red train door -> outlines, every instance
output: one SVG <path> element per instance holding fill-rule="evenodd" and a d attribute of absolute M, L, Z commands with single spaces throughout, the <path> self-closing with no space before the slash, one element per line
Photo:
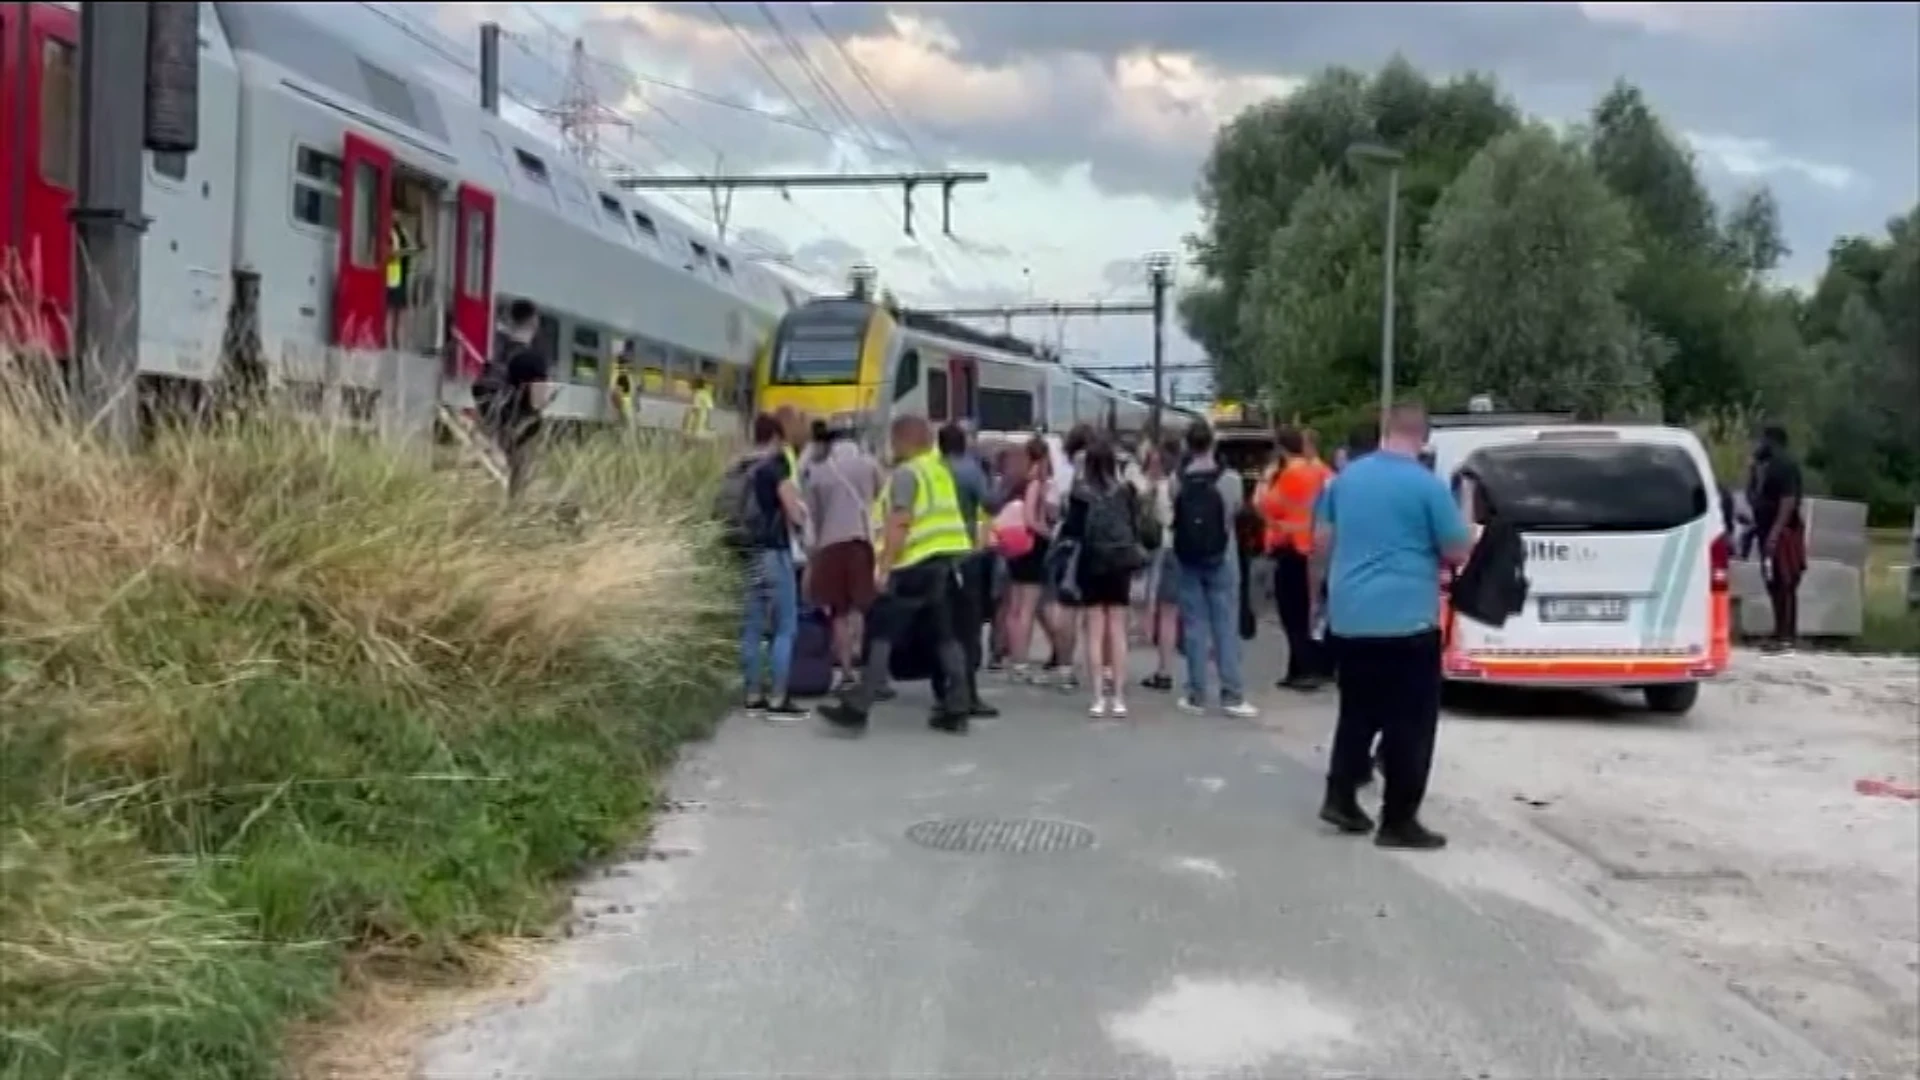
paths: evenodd
<path fill-rule="evenodd" d="M 393 154 L 377 143 L 351 132 L 344 136 L 341 203 L 333 315 L 334 342 L 340 346 L 359 349 L 383 349 L 387 343 L 385 264 L 391 252 Z"/>
<path fill-rule="evenodd" d="M 0 110 L 6 114 L 0 128 L 0 206 L 4 206 L 4 263 L 0 268 L 0 304 L 5 306 L 5 334 L 8 339 L 64 356 L 69 347 L 75 285 L 75 240 L 70 218 L 77 186 L 80 85 L 77 12 L 50 4 L 8 5 L 0 19 Z"/>
<path fill-rule="evenodd" d="M 450 375 L 468 381 L 478 376 L 485 364 L 492 340 L 492 265 L 494 248 L 495 196 L 489 191 L 463 182 L 457 189 L 457 207 L 455 287 L 452 309 L 452 364 Z"/>
<path fill-rule="evenodd" d="M 976 407 L 977 360 L 964 356 L 953 356 L 950 361 L 950 399 L 948 411 L 949 419 L 977 422 Z"/>

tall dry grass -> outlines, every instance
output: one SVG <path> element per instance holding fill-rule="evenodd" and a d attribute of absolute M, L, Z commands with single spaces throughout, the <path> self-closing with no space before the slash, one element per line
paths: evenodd
<path fill-rule="evenodd" d="M 651 775 L 714 715 L 733 596 L 703 517 L 725 448 L 623 435 L 568 442 L 546 455 L 532 498 L 510 509 L 496 486 L 263 406 L 240 418 L 156 430 L 134 454 L 105 449 L 70 413 L 30 358 L 0 356 L 0 979 L 0 1077 L 259 1077 L 275 1072 L 284 1024 L 325 1007 L 347 952 L 378 952 L 406 965 L 459 964 L 467 942 L 542 926 L 553 912 L 550 882 L 630 837 L 651 801 Z"/>

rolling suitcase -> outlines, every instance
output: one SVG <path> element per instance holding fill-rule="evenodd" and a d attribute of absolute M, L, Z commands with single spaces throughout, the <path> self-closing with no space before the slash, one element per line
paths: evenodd
<path fill-rule="evenodd" d="M 798 621 L 789 675 L 789 694 L 798 697 L 816 697 L 826 695 L 831 689 L 835 667 L 831 622 L 823 609 L 808 606 L 802 609 Z"/>

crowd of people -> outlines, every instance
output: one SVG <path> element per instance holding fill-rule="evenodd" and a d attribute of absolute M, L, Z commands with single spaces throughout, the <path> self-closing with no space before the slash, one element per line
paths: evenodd
<path fill-rule="evenodd" d="M 1000 672 L 1011 681 L 1087 692 L 1091 717 L 1126 717 L 1129 685 L 1172 694 L 1178 710 L 1255 718 L 1242 670 L 1240 519 L 1258 514 L 1263 552 L 1274 561 L 1274 597 L 1287 645 L 1286 689 L 1309 693 L 1337 677 L 1341 708 L 1321 817 L 1344 832 L 1373 832 L 1384 845 L 1423 848 L 1445 844 L 1418 821 L 1438 718 L 1440 567 L 1466 558 L 1468 534 L 1448 490 L 1418 459 L 1425 440 L 1424 412 L 1406 407 L 1391 414 L 1382 442 L 1357 432 L 1323 464 L 1308 431 L 1280 430 L 1277 456 L 1249 490 L 1240 474 L 1220 461 L 1210 427 L 1196 422 L 1179 439 L 1133 449 L 1086 425 L 1057 441 L 1038 435 L 988 448 L 961 425 L 939 427 L 911 414 L 892 421 L 884 463 L 853 436 L 785 410 L 754 418 L 754 451 L 741 465 L 739 540 L 748 568 L 740 660 L 747 711 L 775 721 L 804 719 L 790 682 L 803 604 L 829 619 L 833 692 L 815 711 L 831 730 L 857 735 L 902 669 L 920 669 L 934 686 L 933 729 L 964 734 L 973 719 L 996 714 L 978 691 L 981 672 Z M 1376 762 L 1385 783 L 1380 826 L 1360 809 L 1355 793 L 1372 779 Z M 1154 669 L 1134 684 L 1128 657 L 1136 637 L 1154 645 Z"/>

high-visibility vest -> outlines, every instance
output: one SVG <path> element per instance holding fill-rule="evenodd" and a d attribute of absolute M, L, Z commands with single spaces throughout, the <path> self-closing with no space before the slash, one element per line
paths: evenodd
<path fill-rule="evenodd" d="M 1293 457 L 1275 476 L 1260 498 L 1260 508 L 1267 522 L 1265 545 L 1270 552 L 1286 547 L 1304 554 L 1311 553 L 1313 546 L 1313 514 L 1318 495 L 1330 473 L 1322 463 Z"/>
<path fill-rule="evenodd" d="M 408 246 L 408 236 L 397 220 L 392 225 L 390 231 L 390 254 L 386 264 L 385 282 L 388 289 L 399 289 L 405 284 L 405 257 L 402 253 L 402 249 Z"/>
<path fill-rule="evenodd" d="M 616 406 L 622 417 L 630 419 L 633 414 L 634 385 L 630 369 L 623 364 L 615 366 L 610 385 Z"/>
<path fill-rule="evenodd" d="M 973 549 L 959 505 L 956 486 L 951 473 L 937 450 L 930 450 L 911 459 L 902 466 L 912 471 L 916 480 L 916 494 L 911 521 L 903 550 L 893 564 L 895 568 L 909 567 L 936 556 L 967 556 Z"/>
<path fill-rule="evenodd" d="M 870 534 L 876 544 L 884 533 L 891 488 L 889 477 L 869 507 Z M 984 549 L 990 546 L 994 519 L 983 507 L 975 507 L 974 549 Z"/>
<path fill-rule="evenodd" d="M 702 388 L 693 392 L 691 403 L 683 418 L 683 431 L 692 434 L 705 434 L 709 426 L 709 417 L 714 405 L 713 395 L 710 390 Z M 790 451 L 789 464 L 795 464 Z"/>

